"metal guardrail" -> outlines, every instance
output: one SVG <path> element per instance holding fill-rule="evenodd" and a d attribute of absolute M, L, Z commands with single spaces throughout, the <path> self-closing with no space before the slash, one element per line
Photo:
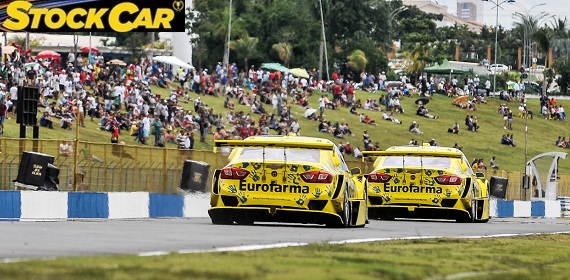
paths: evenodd
<path fill-rule="evenodd" d="M 564 217 L 569 217 L 570 215 L 570 197 L 566 196 L 560 196 L 557 198 L 560 202 L 561 208 L 561 216 Z"/>

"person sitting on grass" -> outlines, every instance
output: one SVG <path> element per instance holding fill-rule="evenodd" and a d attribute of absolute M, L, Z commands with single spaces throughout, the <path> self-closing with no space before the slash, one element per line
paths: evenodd
<path fill-rule="evenodd" d="M 409 125 L 409 130 L 410 132 L 420 134 L 420 135 L 424 133 L 422 132 L 421 132 L 419 128 L 419 124 L 415 121 L 414 120 L 410 126 Z"/>
<path fill-rule="evenodd" d="M 490 159 L 489 164 L 490 168 L 495 169 L 499 169 L 499 168 L 496 164 L 495 160 L 495 156 L 493 156 L 491 160 Z"/>
<path fill-rule="evenodd" d="M 394 122 L 392 123 L 402 124 L 402 122 L 395 118 L 393 112 L 389 113 L 391 114 L 389 116 L 385 111 L 384 113 L 383 111 L 382 116 L 384 120 Z"/>
<path fill-rule="evenodd" d="M 40 119 L 40 126 L 47 127 L 51 129 L 53 129 L 53 123 L 50 116 L 48 112 L 44 112 L 41 118 Z"/>
<path fill-rule="evenodd" d="M 60 124 L 61 128 L 66 129 L 72 130 L 72 119 L 70 115 L 71 114 L 64 114 L 61 119 Z"/>
<path fill-rule="evenodd" d="M 374 120 L 367 115 L 361 114 L 360 117 L 360 122 L 362 122 L 368 124 L 377 125 Z"/>
<path fill-rule="evenodd" d="M 516 145 L 513 141 L 511 136 L 508 134 L 504 135 L 503 135 L 501 139 L 501 144 L 508 145 L 512 147 L 515 147 Z"/>
<path fill-rule="evenodd" d="M 432 119 L 436 119 L 439 117 L 429 114 L 429 111 L 425 105 L 423 105 L 420 101 L 420 104 L 416 112 L 417 115 Z"/>
<path fill-rule="evenodd" d="M 73 146 L 70 141 L 63 141 L 59 146 L 59 155 L 64 156 L 68 156 L 73 154 Z"/>
<path fill-rule="evenodd" d="M 455 122 L 455 123 L 452 128 L 449 128 L 448 131 L 450 133 L 458 134 L 459 132 L 459 127 L 458 122 Z"/>

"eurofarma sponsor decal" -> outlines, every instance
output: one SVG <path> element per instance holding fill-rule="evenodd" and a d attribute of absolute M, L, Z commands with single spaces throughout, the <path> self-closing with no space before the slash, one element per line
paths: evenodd
<path fill-rule="evenodd" d="M 165 0 L 161 1 L 143 0 L 122 1 L 118 0 L 47 0 L 31 1 L 7 1 L 0 4 L 0 14 L 1 30 L 8 31 L 49 32 L 54 31 L 70 32 L 81 31 L 128 32 L 156 31 L 185 32 L 185 9 L 183 0 Z"/>
<path fill-rule="evenodd" d="M 382 190 L 386 193 L 392 192 L 393 193 L 435 193 L 439 194 L 443 193 L 442 189 L 441 187 L 429 186 L 413 186 L 415 185 L 407 186 L 395 186 L 385 185 Z"/>
<path fill-rule="evenodd" d="M 269 184 L 263 183 L 247 183 L 241 179 L 239 187 L 239 191 L 248 191 L 281 193 L 309 193 L 309 187 L 307 186 L 296 185 L 278 184 L 273 182 Z"/>

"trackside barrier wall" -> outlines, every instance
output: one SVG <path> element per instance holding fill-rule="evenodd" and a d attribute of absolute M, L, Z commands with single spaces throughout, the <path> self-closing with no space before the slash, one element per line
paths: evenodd
<path fill-rule="evenodd" d="M 562 216 L 561 201 L 528 201 L 506 200 L 502 200 L 490 199 L 490 216 L 493 217 L 539 217 L 556 218 Z"/>
<path fill-rule="evenodd" d="M 208 217 L 207 212 L 209 205 L 209 194 L 200 194 L 184 195 L 140 192 L 126 193 L 65 192 L 17 191 L 0 191 L 0 220 L 17 220 L 88 219 L 126 219 L 149 218 L 172 218 L 195 217 Z"/>
<path fill-rule="evenodd" d="M 208 217 L 207 211 L 209 207 L 210 197 L 209 193 L 195 193 L 183 195 L 141 192 L 123 193 L 69 192 L 14 191 L 0 191 L 0 220 L 20 220 L 83 219 L 122 219 Z M 490 217 L 543 217 L 552 218 L 561 217 L 562 210 L 560 201 L 519 201 L 490 199 Z"/>
<path fill-rule="evenodd" d="M 64 140 L 48 139 L 31 139 L 7 138 L 1 137 L 0 142 L 0 190 L 13 190 L 15 186 L 12 182 L 16 179 L 21 156 L 24 151 L 33 151 L 55 156 L 54 165 L 60 169 L 59 178 L 59 191 L 114 192 L 177 193 L 180 191 L 182 170 L 185 161 L 189 160 L 206 162 L 210 167 L 205 192 L 209 192 L 213 172 L 227 164 L 227 155 L 204 150 L 182 150 L 171 148 L 156 148 L 144 146 L 122 144 L 96 143 L 85 141 L 70 141 L 73 148 L 73 154 L 60 153 L 59 146 Z M 497 170 L 491 170 L 485 173 L 488 180 L 493 176 L 508 178 L 508 183 L 506 193 L 506 199 L 513 200 L 530 200 L 530 195 L 534 190 L 523 191 L 521 196 L 521 183 L 522 173 Z M 570 197 L 570 174 L 559 174 L 558 196 L 565 196 Z M 359 167 L 365 175 L 373 170 L 373 161 L 359 162 L 352 157 L 346 157 L 348 167 Z M 77 152 L 77 169 L 75 169 L 75 152 Z M 541 174 L 541 178 L 546 178 L 546 174 Z M 125 136 L 121 139 L 131 139 Z"/>

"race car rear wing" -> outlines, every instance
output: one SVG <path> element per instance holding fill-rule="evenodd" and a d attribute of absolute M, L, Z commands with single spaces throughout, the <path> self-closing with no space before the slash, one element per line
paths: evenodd
<path fill-rule="evenodd" d="M 375 156 L 406 156 L 429 157 L 437 157 L 458 158 L 462 160 L 463 156 L 460 152 L 452 151 L 440 151 L 436 152 L 430 151 L 431 152 L 425 151 L 404 151 L 398 150 L 400 151 L 363 151 L 362 154 L 363 155 L 362 160 L 366 157 Z"/>
<path fill-rule="evenodd" d="M 214 152 L 217 152 L 218 148 L 226 147 L 231 148 L 241 148 L 245 147 L 260 148 L 280 148 L 303 149 L 312 149 L 333 151 L 335 147 L 333 143 L 323 142 L 305 142 L 300 140 L 294 141 L 289 140 L 287 141 L 277 141 L 273 142 L 252 140 L 215 140 L 214 145 Z"/>

